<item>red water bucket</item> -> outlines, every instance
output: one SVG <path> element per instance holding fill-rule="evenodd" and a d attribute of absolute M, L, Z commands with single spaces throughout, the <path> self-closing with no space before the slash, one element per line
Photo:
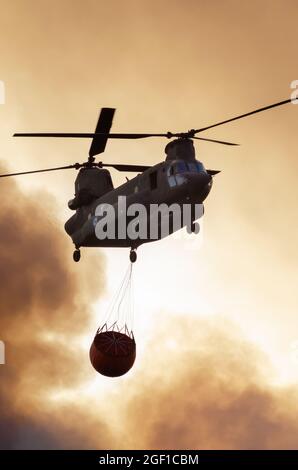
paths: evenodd
<path fill-rule="evenodd" d="M 105 331 L 99 330 L 94 339 L 90 349 L 90 361 L 96 371 L 105 376 L 112 377 L 118 377 L 123 375 L 129 371 L 135 362 L 136 354 L 136 344 L 132 333 L 130 334 L 126 331 L 125 333 L 117 331 Z"/>

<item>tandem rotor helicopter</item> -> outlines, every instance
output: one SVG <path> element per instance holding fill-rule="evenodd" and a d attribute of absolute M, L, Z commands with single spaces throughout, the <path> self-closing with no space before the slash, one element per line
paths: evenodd
<path fill-rule="evenodd" d="M 180 205 L 187 203 L 193 207 L 197 204 L 202 204 L 211 190 L 213 178 L 220 171 L 205 169 L 204 164 L 196 159 L 193 139 L 227 145 L 239 145 L 234 143 L 196 136 L 204 131 L 260 112 L 292 102 L 298 99 L 288 99 L 223 121 L 203 127 L 179 133 L 110 133 L 115 110 L 114 108 L 101 108 L 97 125 L 94 133 L 18 133 L 13 135 L 17 137 L 79 138 L 87 138 L 92 140 L 87 161 L 59 167 L 6 174 L 0 175 L 0 177 L 14 176 L 69 169 L 79 170 L 75 183 L 75 197 L 67 204 L 75 213 L 65 224 L 65 229 L 75 245 L 73 256 L 74 261 L 80 261 L 80 247 L 125 247 L 130 248 L 130 261 L 135 262 L 137 257 L 136 250 L 142 243 L 154 241 L 150 238 L 131 241 L 130 237 L 99 240 L 95 235 L 94 224 L 96 207 L 102 204 L 110 204 L 116 208 L 119 196 L 125 196 L 129 204 L 139 203 L 145 206 L 152 204 L 171 204 L 176 203 Z M 163 137 L 171 140 L 165 148 L 166 156 L 165 160 L 153 166 L 97 162 L 94 157 L 104 152 L 108 139 L 141 139 L 150 137 Z M 113 168 L 119 171 L 139 173 L 135 177 L 118 187 L 114 188 L 110 172 L 105 168 Z M 195 231 L 194 224 L 195 216 L 191 225 L 191 231 Z"/>

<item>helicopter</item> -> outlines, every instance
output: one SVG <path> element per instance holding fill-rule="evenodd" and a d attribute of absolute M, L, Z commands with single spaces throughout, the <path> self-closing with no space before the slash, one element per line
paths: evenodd
<path fill-rule="evenodd" d="M 126 197 L 129 205 L 139 203 L 147 207 L 151 204 L 159 204 L 164 203 L 168 205 L 175 203 L 181 206 L 188 203 L 191 208 L 191 222 L 188 232 L 196 232 L 195 222 L 196 218 L 195 205 L 202 205 L 210 192 L 213 182 L 213 176 L 219 173 L 219 170 L 206 169 L 202 162 L 196 159 L 195 150 L 193 140 L 197 140 L 232 146 L 236 146 L 240 144 L 196 136 L 202 132 L 227 123 L 292 102 L 298 102 L 293 98 L 276 103 L 197 129 L 175 133 L 170 132 L 162 133 L 110 133 L 116 108 L 101 108 L 96 128 L 94 133 L 15 133 L 14 137 L 73 138 L 83 138 L 92 139 L 88 158 L 85 162 L 51 168 L 5 174 L 0 177 L 4 177 L 39 173 L 69 169 L 79 170 L 75 183 L 75 197 L 68 202 L 68 207 L 76 213 L 65 223 L 65 230 L 72 240 L 75 247 L 73 254 L 74 261 L 78 262 L 81 257 L 80 247 L 115 247 L 130 248 L 130 260 L 133 264 L 137 258 L 136 250 L 142 243 L 155 241 L 149 237 L 144 239 L 140 238 L 132 240 L 129 236 L 98 239 L 95 228 L 98 221 L 97 208 L 108 204 L 116 209 L 119 205 L 119 197 Z M 97 162 L 95 157 L 105 151 L 108 139 L 140 139 L 155 137 L 171 139 L 165 148 L 166 159 L 153 166 Z M 108 167 L 123 172 L 134 172 L 139 174 L 115 189 Z M 176 230 L 173 224 L 169 234 Z M 160 230 L 156 239 L 162 238 Z M 115 214 L 115 225 L 119 222 Z"/>

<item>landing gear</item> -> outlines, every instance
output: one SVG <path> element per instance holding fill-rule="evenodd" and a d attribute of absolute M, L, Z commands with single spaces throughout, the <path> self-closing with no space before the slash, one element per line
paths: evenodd
<path fill-rule="evenodd" d="M 73 253 L 73 259 L 75 262 L 79 262 L 81 257 L 80 249 L 76 249 Z"/>
<path fill-rule="evenodd" d="M 135 250 L 133 249 L 131 249 L 130 254 L 130 259 L 131 263 L 135 263 L 137 259 L 137 254 Z"/>

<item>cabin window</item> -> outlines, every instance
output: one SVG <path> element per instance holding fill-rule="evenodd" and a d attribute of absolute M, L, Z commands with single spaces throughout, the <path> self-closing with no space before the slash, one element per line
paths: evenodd
<path fill-rule="evenodd" d="M 149 176 L 150 178 L 150 186 L 151 190 L 153 190 L 157 189 L 157 171 L 152 171 L 154 172 L 151 172 Z"/>

